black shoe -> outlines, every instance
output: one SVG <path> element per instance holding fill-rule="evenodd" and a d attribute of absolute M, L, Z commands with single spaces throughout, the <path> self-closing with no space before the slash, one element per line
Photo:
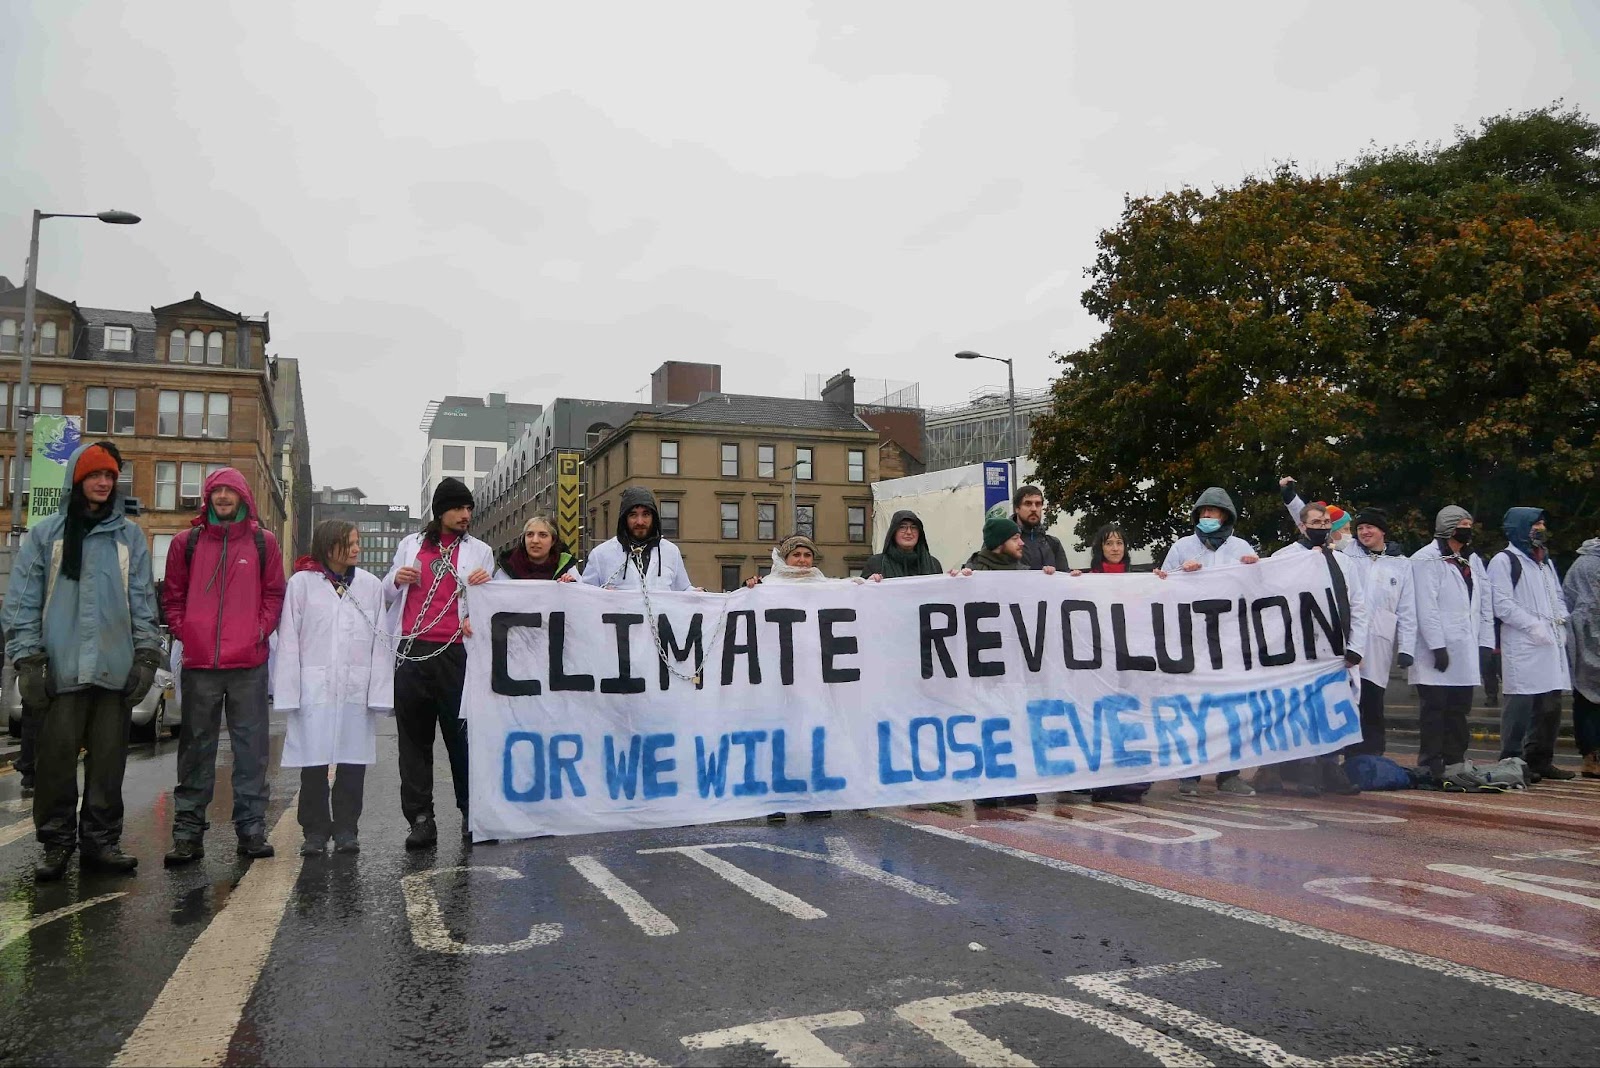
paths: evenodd
<path fill-rule="evenodd" d="M 816 810 L 805 812 L 801 814 L 804 819 L 823 819 L 832 818 L 835 813 L 831 810 Z"/>
<path fill-rule="evenodd" d="M 23 779 L 20 788 L 20 798 L 25 799 L 32 798 L 35 794 L 35 783 L 30 777 L 29 779 Z"/>
<path fill-rule="evenodd" d="M 239 837 L 236 849 L 236 854 L 254 859 L 264 859 L 273 857 L 275 853 L 274 847 L 267 841 L 264 833 L 256 832 Z"/>
<path fill-rule="evenodd" d="M 1537 774 L 1543 778 L 1555 781 L 1569 781 L 1578 778 L 1576 773 L 1564 768 L 1557 766 L 1552 763 L 1539 768 Z"/>
<path fill-rule="evenodd" d="M 418 817 L 412 824 L 411 829 L 405 840 L 405 848 L 409 850 L 428 848 L 436 843 L 438 835 L 436 824 L 432 815 L 424 815 Z"/>
<path fill-rule="evenodd" d="M 1020 806 L 1037 804 L 1038 798 L 1036 794 L 1020 794 L 1006 797 L 1002 800 L 1004 805 L 1016 805 Z"/>
<path fill-rule="evenodd" d="M 166 854 L 163 859 L 164 866 L 170 868 L 186 865 L 202 859 L 205 855 L 203 844 L 199 840 L 187 839 L 179 839 L 174 842 L 173 849 Z"/>
<path fill-rule="evenodd" d="M 771 813 L 766 816 L 766 821 L 773 824 L 784 823 L 787 821 L 787 813 L 780 812 Z"/>
<path fill-rule="evenodd" d="M 321 857 L 326 855 L 328 840 L 326 835 L 307 835 L 298 853 L 303 857 Z"/>
<path fill-rule="evenodd" d="M 115 843 L 111 846 L 92 850 L 85 847 L 80 855 L 80 866 L 86 871 L 110 874 L 134 874 L 138 865 L 138 859 L 121 851 L 120 846 Z"/>
<path fill-rule="evenodd" d="M 975 808 L 997 808 L 1002 806 L 1004 800 L 1000 798 L 981 798 L 973 801 Z"/>
<path fill-rule="evenodd" d="M 344 835 L 336 834 L 334 838 L 334 852 L 340 854 L 356 854 L 360 852 L 360 846 L 356 834 Z"/>
<path fill-rule="evenodd" d="M 1529 786 L 1535 785 L 1543 781 L 1544 776 L 1541 772 L 1531 769 L 1527 769 L 1526 773 L 1526 780 Z"/>
<path fill-rule="evenodd" d="M 38 881 L 45 882 L 59 880 L 64 874 L 74 850 L 71 845 L 54 845 L 46 847 L 40 860 L 35 866 L 35 874 Z"/>

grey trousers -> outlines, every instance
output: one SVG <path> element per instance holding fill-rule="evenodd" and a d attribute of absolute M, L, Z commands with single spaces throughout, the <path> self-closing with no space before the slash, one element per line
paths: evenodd
<path fill-rule="evenodd" d="M 174 840 L 200 840 L 209 826 L 206 815 L 214 794 L 217 755 L 222 719 L 226 715 L 232 753 L 233 822 L 240 837 L 264 832 L 268 798 L 269 726 L 266 664 L 251 669 L 183 669 L 182 718 L 177 767 L 179 780 L 174 792 L 175 811 L 173 831 Z"/>
<path fill-rule="evenodd" d="M 93 687 L 54 696 L 38 724 L 33 812 L 37 841 L 47 846 L 73 846 L 81 837 L 85 853 L 110 852 L 120 841 L 124 815 L 122 792 L 131 719 L 125 696 L 119 691 Z M 80 747 L 86 750 L 81 818 L 78 812 L 77 760 Z"/>
<path fill-rule="evenodd" d="M 1553 691 L 1539 694 L 1506 694 L 1501 720 L 1501 759 L 1520 755 L 1535 772 L 1550 765 L 1553 759 L 1561 715 L 1561 691 Z"/>

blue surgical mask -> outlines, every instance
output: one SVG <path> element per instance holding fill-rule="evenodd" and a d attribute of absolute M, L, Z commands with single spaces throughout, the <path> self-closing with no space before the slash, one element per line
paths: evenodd
<path fill-rule="evenodd" d="M 1201 533 L 1209 534 L 1214 533 L 1221 529 L 1222 523 L 1219 519 L 1212 517 L 1198 519 L 1197 528 Z"/>

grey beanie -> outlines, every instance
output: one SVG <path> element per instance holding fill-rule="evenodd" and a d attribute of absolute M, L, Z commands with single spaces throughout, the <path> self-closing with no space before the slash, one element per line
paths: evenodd
<path fill-rule="evenodd" d="M 1440 510 L 1436 517 L 1434 531 L 1436 537 L 1450 537 L 1456 529 L 1464 523 L 1471 526 L 1471 514 L 1465 509 L 1456 505 L 1450 505 Z"/>

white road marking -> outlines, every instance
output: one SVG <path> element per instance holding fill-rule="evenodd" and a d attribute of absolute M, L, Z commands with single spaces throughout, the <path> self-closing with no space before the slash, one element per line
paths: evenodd
<path fill-rule="evenodd" d="M 1452 796 L 1448 797 L 1429 791 L 1406 791 L 1404 795 L 1396 794 L 1396 801 L 1402 803 L 1411 801 L 1422 807 L 1431 806 L 1471 808 L 1497 812 L 1504 815 L 1536 815 L 1562 818 L 1583 823 L 1600 823 L 1600 818 L 1588 814 L 1566 811 L 1538 809 L 1525 807 L 1514 799 L 1530 796 L 1525 793 L 1499 795 L 1503 803 L 1459 800 Z"/>
<path fill-rule="evenodd" d="M 441 875 L 457 873 L 481 873 L 497 881 L 511 881 L 523 878 L 515 869 L 499 866 L 458 866 L 414 873 L 403 877 L 401 881 L 412 938 L 418 949 L 452 955 L 502 955 L 553 943 L 562 937 L 563 927 L 558 923 L 534 924 L 527 937 L 508 943 L 468 944 L 455 939 L 448 929 L 431 883 Z"/>
<path fill-rule="evenodd" d="M 1168 804 L 1174 804 L 1222 809 L 1251 810 L 1303 814 L 1320 823 L 1339 823 L 1363 825 L 1407 823 L 1406 818 L 1361 810 L 1341 810 L 1304 805 L 1282 804 L 1267 804 L 1251 801 L 1224 800 L 1212 797 L 1183 797 L 1168 798 Z"/>
<path fill-rule="evenodd" d="M 942 892 L 909 879 L 883 870 L 858 859 L 845 837 L 831 836 L 825 839 L 827 852 L 823 854 L 753 841 L 704 844 L 698 848 L 709 849 L 748 848 L 822 862 L 862 876 L 931 903 L 942 905 L 956 904 L 958 900 Z"/>
<path fill-rule="evenodd" d="M 1470 931 L 1475 933 L 1537 945 L 1560 952 L 1600 959 L 1600 951 L 1558 938 L 1469 918 L 1434 912 L 1415 906 L 1351 892 L 1345 887 L 1364 886 L 1394 886 L 1458 900 L 1475 898 L 1477 894 L 1439 885 L 1398 878 L 1356 876 L 1310 880 L 1303 887 L 1313 893 L 1346 903 Z"/>
<path fill-rule="evenodd" d="M 275 858 L 255 861 L 203 932 L 196 938 L 148 1011 L 111 1064 L 115 1066 L 197 1066 L 221 1064 L 266 960 L 290 895 L 301 871 L 295 804 L 293 798 L 269 836 L 276 853 Z"/>
<path fill-rule="evenodd" d="M 1304 939 L 1403 964 L 1497 990 L 1567 1007 L 1594 1016 L 1600 1016 L 1600 999 L 1522 979 L 1505 976 L 1434 957 L 1378 943 L 1143 882 L 946 829 L 887 815 L 875 817 L 918 831 L 1163 900 L 1248 923 Z"/>
<path fill-rule="evenodd" d="M 5 811 L 31 814 L 33 803 L 32 798 L 17 798 L 0 801 L 0 811 Z"/>
<path fill-rule="evenodd" d="M 0 828 L 0 848 L 23 838 L 30 838 L 34 836 L 35 826 L 32 818 L 25 818 Z"/>
<path fill-rule="evenodd" d="M 706 851 L 708 847 L 696 846 L 681 846 L 638 850 L 641 855 L 669 853 L 680 854 L 687 857 L 758 899 L 798 919 L 807 920 L 826 918 L 827 913 L 792 895 L 729 862 Z"/>
<path fill-rule="evenodd" d="M 1218 838 L 1221 832 L 1215 829 L 1152 816 L 1126 815 L 1107 818 L 1065 818 L 1050 812 L 1027 809 L 1020 809 L 1028 818 L 1048 823 L 1165 846 L 1191 844 Z M 1145 825 L 1162 827 L 1179 832 L 1182 837 L 1171 837 L 1150 834 L 1124 829 L 1135 825 Z"/>
<path fill-rule="evenodd" d="M 1268 831 L 1316 829 L 1317 824 L 1309 820 L 1286 816 L 1244 811 L 1236 814 L 1241 818 L 1230 819 L 1217 815 L 1206 815 L 1169 806 L 1154 804 L 1133 805 L 1124 803 L 1102 802 L 1101 806 L 1117 811 L 1137 813 L 1142 810 L 1148 810 L 1166 813 L 1166 818 L 1227 828 L 1252 831 Z M 1245 818 L 1256 822 L 1244 822 Z"/>
<path fill-rule="evenodd" d="M 1033 1068 L 1033 1062 L 959 1018 L 958 1013 L 982 1007 L 1005 1005 L 1022 1005 L 1047 1010 L 1088 1024 L 1123 1041 L 1163 1065 L 1199 1068 L 1209 1068 L 1213 1063 L 1193 1049 L 1149 1027 L 1087 1003 L 1049 995 L 1024 992 L 979 991 L 971 993 L 927 998 L 897 1007 L 895 1013 L 974 1065 L 997 1065 Z"/>
<path fill-rule="evenodd" d="M 95 905 L 127 896 L 127 892 L 115 892 L 80 901 L 75 903 L 32 918 L 28 917 L 29 905 L 22 902 L 0 902 L 0 949 L 34 930 L 47 924 L 81 912 Z"/>
<path fill-rule="evenodd" d="M 643 896 L 609 870 L 592 855 L 568 857 L 569 864 L 608 899 L 622 909 L 629 919 L 648 936 L 664 936 L 679 933 L 679 928 L 670 919 L 645 900 Z"/>
<path fill-rule="evenodd" d="M 860 1012 L 844 1011 L 825 1014 L 763 1022 L 685 1036 L 679 1040 L 687 1048 L 693 1050 L 719 1049 L 750 1044 L 760 1046 L 786 1064 L 799 1068 L 813 1066 L 820 1068 L 851 1068 L 850 1062 L 818 1038 L 814 1032 L 818 1030 L 858 1026 L 866 1019 Z"/>
<path fill-rule="evenodd" d="M 531 1053 L 512 1058 L 487 1062 L 485 1068 L 662 1068 L 659 1062 L 649 1057 L 631 1051 L 606 1049 L 572 1049 Z"/>
<path fill-rule="evenodd" d="M 1429 870 L 1473 880 L 1489 885 L 1501 886 L 1532 894 L 1568 902 L 1592 909 L 1600 910 L 1600 897 L 1574 893 L 1557 888 L 1566 887 L 1577 889 L 1600 890 L 1600 882 L 1539 874 L 1440 863 L 1428 865 Z"/>
<path fill-rule="evenodd" d="M 1504 855 L 1496 855 L 1493 859 L 1510 860 L 1554 860 L 1575 863 L 1583 865 L 1600 867 L 1600 847 L 1588 848 L 1561 848 L 1543 851 Z"/>

